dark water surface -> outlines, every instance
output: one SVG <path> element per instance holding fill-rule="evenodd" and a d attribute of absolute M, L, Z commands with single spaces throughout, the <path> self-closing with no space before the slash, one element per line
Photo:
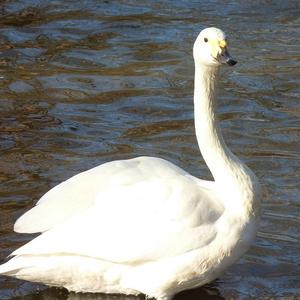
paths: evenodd
<path fill-rule="evenodd" d="M 193 124 L 193 63 L 191 53 L 193 41 L 202 28 L 213 25 L 223 28 L 230 38 L 231 53 L 239 62 L 238 66 L 223 71 L 219 110 L 223 131 L 228 144 L 257 174 L 264 188 L 263 213 L 259 234 L 251 250 L 221 277 L 210 285 L 178 295 L 175 299 L 272 299 L 282 297 L 286 299 L 300 299 L 300 202 L 299 189 L 300 165 L 299 160 L 300 118 L 300 1 L 150 1 L 84 1 L 15 1 L 1 1 L 0 8 L 0 232 L 0 261 L 31 237 L 13 233 L 12 226 L 17 217 L 34 205 L 41 195 L 56 184 L 74 174 L 109 160 L 145 155 L 158 156 L 169 160 L 200 177 L 211 178 L 197 147 Z M 137 299 L 133 297 L 68 294 L 65 290 L 50 288 L 1 276 L 0 281 L 0 299 Z"/>

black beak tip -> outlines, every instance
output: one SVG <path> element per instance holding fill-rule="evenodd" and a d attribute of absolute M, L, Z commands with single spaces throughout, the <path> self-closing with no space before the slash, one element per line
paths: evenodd
<path fill-rule="evenodd" d="M 229 66 L 233 66 L 237 64 L 237 61 L 230 58 L 230 60 L 229 58 L 226 62 Z"/>

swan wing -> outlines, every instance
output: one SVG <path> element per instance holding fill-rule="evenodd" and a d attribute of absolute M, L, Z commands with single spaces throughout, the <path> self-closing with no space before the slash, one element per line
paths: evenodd
<path fill-rule="evenodd" d="M 141 158 L 120 163 L 129 163 L 131 167 L 122 169 L 128 176 L 119 171 L 95 193 L 95 198 L 88 208 L 71 216 L 65 221 L 58 224 L 14 252 L 13 255 L 47 255 L 68 254 L 94 257 L 105 260 L 118 263 L 136 263 L 178 255 L 207 245 L 215 238 L 216 232 L 215 222 L 223 214 L 223 209 L 216 200 L 213 191 L 199 186 L 196 180 L 184 171 L 168 162 L 152 158 Z"/>
<path fill-rule="evenodd" d="M 25 213 L 15 222 L 14 231 L 21 233 L 31 233 L 44 232 L 64 222 L 70 218 L 82 213 L 94 205 L 99 191 L 107 189 L 108 187 L 122 185 L 130 184 L 138 180 L 141 175 L 138 167 L 139 163 L 144 158 L 140 157 L 135 159 L 127 160 L 114 161 L 106 163 L 86 171 L 78 174 L 59 184 L 44 194 L 34 207 Z"/>

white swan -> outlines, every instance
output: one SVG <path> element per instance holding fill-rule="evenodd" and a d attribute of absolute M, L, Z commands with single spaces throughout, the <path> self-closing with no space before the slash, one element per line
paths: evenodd
<path fill-rule="evenodd" d="M 14 257 L 0 267 L 0 273 L 22 279 L 54 286 L 61 286 L 76 292 L 91 292 L 137 294 L 142 293 L 160 300 L 169 300 L 177 292 L 202 285 L 216 278 L 245 252 L 254 238 L 257 230 L 260 206 L 259 193 L 259 185 L 254 175 L 225 145 L 215 115 L 215 93 L 219 66 L 226 61 L 230 66 L 236 63 L 228 54 L 226 37 L 222 31 L 216 28 L 207 28 L 200 33 L 194 45 L 195 75 L 195 88 L 194 92 L 196 133 L 201 152 L 215 180 L 211 182 L 196 178 L 169 162 L 162 159 L 151 157 L 140 157 L 128 160 L 109 162 L 75 176 L 53 188 L 42 197 L 36 206 L 19 218 L 15 224 L 14 231 L 27 233 L 42 232 L 42 234 L 12 253 Z"/>

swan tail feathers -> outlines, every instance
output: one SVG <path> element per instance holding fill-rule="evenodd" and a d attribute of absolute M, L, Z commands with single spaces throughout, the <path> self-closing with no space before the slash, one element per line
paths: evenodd
<path fill-rule="evenodd" d="M 19 262 L 18 264 L 15 260 L 16 259 L 11 259 L 5 263 L 0 265 L 0 274 L 3 275 L 13 276 L 20 268 Z"/>

